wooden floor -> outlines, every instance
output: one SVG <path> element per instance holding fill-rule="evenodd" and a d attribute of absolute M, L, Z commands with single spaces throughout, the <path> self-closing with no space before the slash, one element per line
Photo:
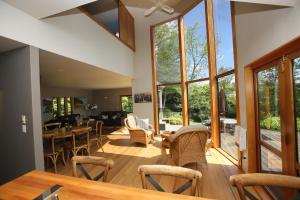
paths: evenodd
<path fill-rule="evenodd" d="M 161 141 L 160 137 L 155 138 L 156 143 L 148 145 L 148 148 L 142 145 L 129 143 L 129 135 L 126 129 L 122 129 L 114 132 L 108 136 L 109 140 L 105 142 L 104 148 L 105 154 L 99 148 L 99 151 L 94 143 L 92 146 L 92 155 L 113 159 L 115 164 L 108 177 L 109 182 L 116 184 L 134 187 L 141 188 L 141 182 L 140 177 L 137 171 L 138 166 L 144 164 L 166 164 L 173 165 L 173 164 L 169 157 L 163 152 L 162 152 L 160 147 Z M 239 199 L 236 189 L 230 185 L 229 180 L 230 175 L 240 173 L 240 170 L 217 151 L 215 149 L 211 149 L 207 154 L 208 165 L 200 167 L 200 169 L 203 174 L 202 181 L 200 187 L 200 196 L 208 198 L 220 199 L 224 199 L 228 200 L 233 199 Z M 154 177 L 162 185 L 165 190 L 169 191 L 181 184 L 182 180 L 174 179 L 170 177 Z M 70 161 L 65 168 L 59 161 L 58 166 L 58 173 L 71 176 L 72 172 Z M 92 166 L 87 166 L 88 171 L 93 175 L 96 175 L 100 169 Z M 186 167 L 196 168 L 196 166 L 194 165 Z M 49 171 L 53 171 L 51 168 Z"/>

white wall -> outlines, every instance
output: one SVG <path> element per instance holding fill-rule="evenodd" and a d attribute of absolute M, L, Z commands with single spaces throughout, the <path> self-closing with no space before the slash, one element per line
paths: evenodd
<path fill-rule="evenodd" d="M 120 99 L 121 95 L 132 95 L 132 88 L 120 88 L 118 89 L 111 89 L 99 90 L 95 90 L 92 92 L 93 96 L 93 104 L 97 104 L 98 106 L 98 112 L 103 111 L 121 111 L 121 104 Z"/>
<path fill-rule="evenodd" d="M 247 10 L 247 6 L 253 11 L 253 5 L 242 5 L 236 6 L 246 14 L 240 14 L 236 15 L 236 34 L 237 46 L 238 62 L 239 72 L 238 76 L 239 80 L 239 94 L 241 121 L 241 126 L 247 127 L 245 94 L 244 79 L 244 67 L 248 64 L 291 40 L 300 35 L 300 2 L 298 1 L 297 5 L 293 8 L 288 8 L 248 13 L 244 11 Z M 243 162 L 243 169 L 247 172 L 247 158 Z M 236 13 L 240 13 L 237 9 Z"/>
<path fill-rule="evenodd" d="M 248 64 L 269 52 L 293 39 L 294 38 L 300 35 L 300 2 L 293 8 L 289 8 L 272 10 L 260 12 L 256 12 L 244 14 L 240 14 L 236 16 L 236 29 L 237 51 L 238 55 L 239 77 L 240 103 L 241 121 L 241 125 L 246 128 L 246 107 L 245 103 L 244 80 L 244 67 Z"/>
<path fill-rule="evenodd" d="M 17 9 L 2 1 L 0 1 L 0 36 L 6 37 L 17 41 L 37 47 L 44 50 L 48 51 L 89 64 L 95 66 L 121 74 L 131 77 L 133 77 L 133 60 L 134 52 L 118 40 L 112 35 L 85 15 L 80 12 L 66 15 L 53 17 L 41 20 L 38 20 L 27 14 Z"/>

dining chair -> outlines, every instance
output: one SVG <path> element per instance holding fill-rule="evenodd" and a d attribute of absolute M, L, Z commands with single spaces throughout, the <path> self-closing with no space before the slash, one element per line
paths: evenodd
<path fill-rule="evenodd" d="M 61 146 L 55 144 L 55 134 L 43 134 L 44 152 L 44 157 L 51 160 L 53 164 L 55 173 L 57 173 L 57 163 L 56 165 L 59 156 L 61 155 L 63 163 L 66 167 L 66 163 L 64 153 L 64 148 Z"/>
<path fill-rule="evenodd" d="M 56 123 L 48 123 L 44 125 L 44 127 L 46 131 L 58 128 L 61 128 L 62 123 L 58 122 Z"/>
<path fill-rule="evenodd" d="M 89 134 L 91 130 L 91 128 L 89 127 L 83 127 L 85 128 L 81 128 L 72 130 L 72 150 L 73 156 L 77 156 L 77 153 L 81 150 L 83 154 L 83 150 L 86 150 L 87 154 L 90 155 L 90 147 L 89 138 Z"/>
<path fill-rule="evenodd" d="M 91 133 L 95 133 L 96 131 L 96 120 L 94 119 L 90 119 L 86 122 L 86 126 L 89 127 L 91 127 L 92 128 Z"/>
<path fill-rule="evenodd" d="M 92 142 L 96 141 L 97 147 L 102 149 L 103 153 L 104 151 L 102 143 L 102 139 L 103 137 L 102 135 L 102 131 L 103 121 L 97 121 L 96 124 L 96 133 L 90 137 L 90 142 Z"/>
<path fill-rule="evenodd" d="M 104 158 L 103 157 L 89 156 L 76 156 L 72 157 L 73 176 L 76 177 L 78 177 L 77 170 L 78 167 L 81 172 L 87 179 L 97 181 L 101 179 L 103 176 L 103 182 L 107 182 L 107 178 L 109 170 L 113 167 L 114 163 L 113 160 Z M 104 167 L 104 171 L 103 171 L 96 176 L 92 178 L 90 174 L 87 171 L 83 164 L 89 164 L 97 166 L 101 166 Z"/>
<path fill-rule="evenodd" d="M 230 176 L 230 183 L 237 188 L 240 199 L 243 200 L 251 199 L 252 200 L 261 200 L 264 198 L 259 197 L 248 190 L 244 187 L 253 186 L 272 186 L 300 190 L 300 178 L 291 176 L 275 174 L 259 173 L 252 173 L 250 174 L 242 174 Z M 295 197 L 290 199 L 299 199 L 300 197 L 299 193 Z"/>
<path fill-rule="evenodd" d="M 187 190 L 189 188 L 191 188 L 190 193 L 190 195 L 195 196 L 196 196 L 196 188 L 202 177 L 202 176 L 201 172 L 191 169 L 176 166 L 162 165 L 143 165 L 139 166 L 138 171 L 140 173 L 142 182 L 142 187 L 145 189 L 150 189 L 149 184 L 157 190 L 163 192 L 165 192 L 161 185 L 160 185 L 153 179 L 152 175 L 156 175 L 171 176 L 181 178 L 189 180 L 172 192 L 173 193 L 180 194 Z"/>

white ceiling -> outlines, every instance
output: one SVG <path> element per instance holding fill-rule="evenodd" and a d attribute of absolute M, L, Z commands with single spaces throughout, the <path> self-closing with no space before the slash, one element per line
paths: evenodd
<path fill-rule="evenodd" d="M 51 87 L 68 88 L 91 89 L 100 89 L 123 88 L 130 87 L 132 86 L 131 79 L 128 77 L 121 75 L 105 70 L 71 59 L 55 54 L 46 51 L 40 50 L 40 62 L 41 84 L 42 87 Z"/>
<path fill-rule="evenodd" d="M 80 6 L 88 3 L 96 1 L 97 0 L 4 0 L 4 1 L 13 6 L 38 19 L 40 19 L 69 10 Z"/>
<path fill-rule="evenodd" d="M 230 1 L 243 2 L 250 3 L 265 4 L 270 5 L 287 6 L 291 6 L 291 7 L 295 5 L 299 0 L 232 0 Z"/>
<path fill-rule="evenodd" d="M 0 36 L 0 53 L 1 53 L 15 49 L 26 46 L 25 44 L 12 40 L 5 38 Z"/>

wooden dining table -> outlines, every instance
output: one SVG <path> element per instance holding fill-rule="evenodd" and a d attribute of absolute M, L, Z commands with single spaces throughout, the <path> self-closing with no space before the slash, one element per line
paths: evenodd
<path fill-rule="evenodd" d="M 57 139 L 62 139 L 72 137 L 72 131 L 82 131 L 88 129 L 90 132 L 92 129 L 91 127 L 81 126 L 79 127 L 73 127 L 70 129 L 65 128 L 65 127 L 52 130 L 44 131 L 43 130 L 43 135 L 49 134 L 53 134 L 55 135 L 54 138 Z"/>
<path fill-rule="evenodd" d="M 78 199 L 83 200 L 88 199 L 111 200 L 120 200 L 124 199 L 129 200 L 165 200 L 169 199 L 176 200 L 205 200 L 205 198 L 182 195 L 175 194 L 142 189 L 124 186 L 96 181 L 92 181 L 81 178 L 78 178 L 39 171 L 32 171 L 12 181 L 0 186 L 0 199 L 7 199 L 11 200 L 16 199 L 34 199 L 53 186 L 57 184 L 63 186 L 57 193 L 59 200 L 70 199 Z"/>

